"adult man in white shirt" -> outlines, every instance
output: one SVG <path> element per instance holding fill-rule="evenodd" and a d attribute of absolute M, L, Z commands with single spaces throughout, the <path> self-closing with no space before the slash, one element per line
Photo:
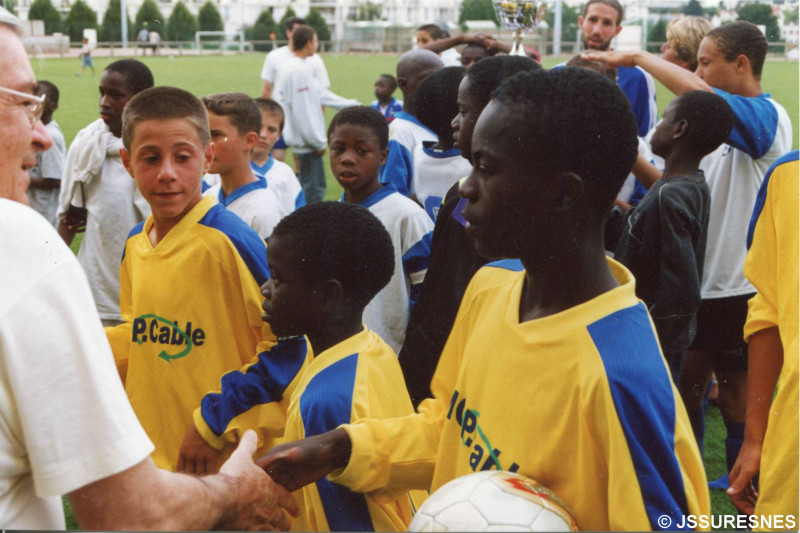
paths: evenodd
<path fill-rule="evenodd" d="M 76 518 L 83 529 L 108 530 L 126 529 L 193 530 L 216 528 L 236 529 L 290 527 L 284 508 L 296 515 L 297 507 L 289 495 L 253 464 L 250 456 L 256 449 L 255 434 L 250 435 L 216 476 L 201 478 L 175 474 L 157 469 L 149 456 L 153 448 L 126 399 L 86 279 L 77 260 L 48 223 L 30 209 L 11 200 L 26 204 L 27 172 L 35 163 L 35 153 L 49 148 L 51 140 L 39 119 L 43 103 L 35 95 L 36 80 L 20 40 L 21 22 L 0 7 L 0 247 L 0 381 L 0 417 L 5 421 L 0 428 L 0 529 L 65 529 L 60 495 L 68 494 Z"/>

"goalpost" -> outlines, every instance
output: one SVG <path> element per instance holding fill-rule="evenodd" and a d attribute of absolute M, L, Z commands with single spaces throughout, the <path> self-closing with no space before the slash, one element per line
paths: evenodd
<path fill-rule="evenodd" d="M 223 39 L 219 41 L 220 47 L 220 51 L 224 50 L 227 45 L 238 45 L 239 52 L 243 53 L 245 49 L 245 39 L 243 31 L 197 31 L 195 34 L 195 42 L 197 51 L 202 53 L 201 42 L 201 37 L 210 36 L 219 36 Z"/>

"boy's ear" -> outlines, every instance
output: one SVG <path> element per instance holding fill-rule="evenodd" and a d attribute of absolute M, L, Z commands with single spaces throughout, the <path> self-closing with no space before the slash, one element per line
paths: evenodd
<path fill-rule="evenodd" d="M 405 78 L 403 77 L 398 77 L 397 80 L 398 86 L 401 90 L 402 93 L 407 87 L 407 82 Z"/>
<path fill-rule="evenodd" d="M 687 133 L 689 125 L 687 120 L 683 119 L 677 122 L 674 127 L 673 136 L 672 134 L 673 139 L 678 139 L 682 137 Z"/>
<path fill-rule="evenodd" d="M 750 69 L 750 62 L 748 57 L 743 54 L 739 54 L 734 61 L 735 66 L 737 71 L 744 72 Z"/>
<path fill-rule="evenodd" d="M 559 210 L 563 212 L 571 211 L 583 203 L 583 197 L 585 193 L 584 182 L 582 178 L 573 172 L 564 172 L 559 177 Z"/>
<path fill-rule="evenodd" d="M 319 291 L 321 292 L 321 309 L 325 314 L 329 314 L 336 311 L 336 310 L 340 305 L 344 297 L 343 287 L 339 281 L 335 279 L 329 279 L 320 285 Z"/>
<path fill-rule="evenodd" d="M 380 151 L 380 166 L 383 166 L 386 162 L 388 158 L 388 154 L 389 150 L 388 145 L 387 147 Z"/>
<path fill-rule="evenodd" d="M 204 174 L 207 174 L 214 159 L 215 150 L 215 146 L 213 142 L 209 142 L 204 151 L 204 161 L 203 170 Z"/>
<path fill-rule="evenodd" d="M 259 138 L 259 134 L 255 132 L 251 131 L 246 134 L 245 139 L 247 150 L 248 152 L 252 150 L 255 146 Z"/>
<path fill-rule="evenodd" d="M 135 179 L 131 164 L 129 152 L 124 148 L 120 148 L 120 157 L 124 166 L 126 170 L 133 179 Z"/>

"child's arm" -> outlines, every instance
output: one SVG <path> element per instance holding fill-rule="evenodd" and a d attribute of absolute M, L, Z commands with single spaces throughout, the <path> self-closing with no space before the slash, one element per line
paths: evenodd
<path fill-rule="evenodd" d="M 127 252 L 123 258 L 120 270 L 120 310 L 124 322 L 118 326 L 105 328 L 105 332 L 113 353 L 118 372 L 124 386 L 126 380 L 130 348 L 132 340 L 132 329 L 133 315 L 131 279 Z"/>
<path fill-rule="evenodd" d="M 778 328 L 774 327 L 754 333 L 749 339 L 748 354 L 747 406 L 744 442 L 729 475 L 730 486 L 728 493 L 731 501 L 738 510 L 746 514 L 753 514 L 757 495 L 752 480 L 759 471 L 763 443 L 773 396 L 783 364 L 783 349 Z"/>
<path fill-rule="evenodd" d="M 189 430 L 181 446 L 178 469 L 196 473 L 204 473 L 205 463 L 218 461 L 226 444 L 236 443 L 247 429 L 256 429 L 261 443 L 283 434 L 289 400 L 310 357 L 310 351 L 304 336 L 280 340 L 276 345 L 271 341 L 264 341 L 260 344 L 256 362 L 241 369 L 229 372 L 221 377 L 220 391 L 207 393 L 193 416 L 195 427 Z M 199 435 L 206 445 L 201 444 L 198 440 Z"/>

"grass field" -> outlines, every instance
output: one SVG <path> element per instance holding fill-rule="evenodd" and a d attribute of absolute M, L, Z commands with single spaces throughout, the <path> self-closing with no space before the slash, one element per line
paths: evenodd
<path fill-rule="evenodd" d="M 144 60 L 152 70 L 158 85 L 172 85 L 186 89 L 200 96 L 222 91 L 242 91 L 255 96 L 259 94 L 261 85 L 259 76 L 264 54 L 246 54 L 244 55 L 189 57 L 147 56 Z M 55 115 L 69 143 L 81 128 L 98 117 L 98 104 L 97 79 L 89 76 L 75 77 L 80 65 L 78 58 L 64 59 L 36 59 L 32 61 L 37 77 L 55 83 L 61 91 L 60 107 Z M 345 55 L 325 54 L 324 58 L 330 75 L 333 91 L 343 96 L 355 98 L 366 104 L 373 100 L 373 82 L 380 73 L 395 71 L 396 55 Z M 763 77 L 763 88 L 786 108 L 793 123 L 793 148 L 798 148 L 798 62 L 767 61 Z M 712 407 L 707 414 L 705 462 L 709 479 L 715 479 L 725 472 L 724 429 L 718 410 Z M 712 491 L 712 509 L 715 514 L 731 514 L 735 512 L 723 491 Z M 325 199 L 339 199 L 342 190 L 332 178 L 328 167 L 328 191 Z M 672 98 L 671 94 L 658 83 L 657 97 L 660 114 Z M 98 75 L 112 58 L 95 58 Z M 545 59 L 544 66 L 549 67 L 558 63 L 562 59 Z M 328 109 L 326 118 L 330 120 L 335 112 Z M 77 250 L 78 239 L 72 248 Z M 74 520 L 69 527 L 75 528 Z"/>

